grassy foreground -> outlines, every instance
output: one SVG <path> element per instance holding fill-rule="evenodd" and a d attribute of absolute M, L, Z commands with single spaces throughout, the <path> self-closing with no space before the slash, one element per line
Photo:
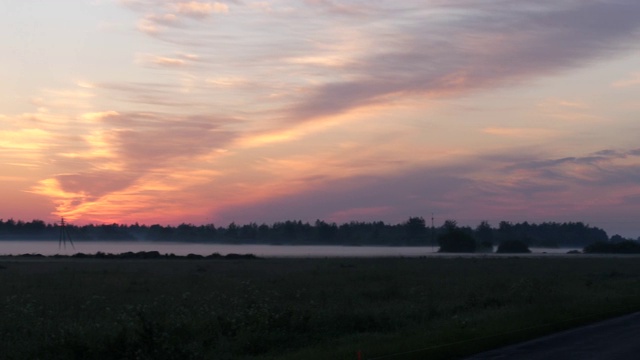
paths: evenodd
<path fill-rule="evenodd" d="M 195 260 L 0 259 L 0 348 L 5 359 L 355 359 L 360 349 L 363 359 L 442 359 L 453 358 L 589 322 L 640 309 L 640 257 L 595 257 L 577 255 L 568 257 L 313 259 Z"/>

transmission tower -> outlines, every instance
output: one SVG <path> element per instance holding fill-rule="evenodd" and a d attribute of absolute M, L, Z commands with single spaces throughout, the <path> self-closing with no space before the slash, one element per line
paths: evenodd
<path fill-rule="evenodd" d="M 65 221 L 63 217 L 61 217 L 60 223 L 59 244 L 59 249 L 63 247 L 66 249 L 66 245 L 67 241 L 68 240 L 74 250 L 75 250 L 75 248 L 72 240 L 67 229 Z"/>

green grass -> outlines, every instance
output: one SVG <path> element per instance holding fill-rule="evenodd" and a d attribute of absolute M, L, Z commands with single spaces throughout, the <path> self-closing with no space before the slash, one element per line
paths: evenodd
<path fill-rule="evenodd" d="M 640 309 L 640 262 L 638 257 L 592 257 L 579 255 L 571 257 L 317 259 L 272 259 L 245 261 L 215 260 L 190 261 L 184 260 L 0 259 L 0 348 L 7 359 L 354 359 L 359 349 L 366 360 L 381 357 L 387 359 L 448 359 Z"/>

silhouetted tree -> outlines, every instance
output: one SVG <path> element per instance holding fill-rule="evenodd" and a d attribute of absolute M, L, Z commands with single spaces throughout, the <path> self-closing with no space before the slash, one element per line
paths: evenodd
<path fill-rule="evenodd" d="M 269 226 L 265 224 L 261 224 L 258 228 L 258 237 L 262 240 L 268 240 L 270 237 L 270 228 Z"/>
<path fill-rule="evenodd" d="M 500 253 L 529 253 L 531 252 L 529 248 L 525 242 L 518 240 L 507 240 L 499 244 L 497 251 L 495 252 Z"/>
<path fill-rule="evenodd" d="M 315 225 L 318 240 L 324 242 L 330 243 L 334 243 L 338 232 L 338 226 L 334 223 L 329 224 L 325 222 L 320 220 L 316 220 Z"/>
<path fill-rule="evenodd" d="M 625 241 L 626 239 L 620 235 L 618 234 L 612 235 L 609 241 L 612 243 L 617 243 Z"/>
<path fill-rule="evenodd" d="M 225 235 L 226 237 L 232 240 L 234 240 L 238 239 L 239 231 L 239 229 L 235 222 L 231 222 L 228 226 L 226 230 Z"/>
<path fill-rule="evenodd" d="M 414 245 L 426 242 L 426 227 L 425 220 L 421 217 L 410 217 L 403 225 L 405 229 L 408 243 Z"/>
<path fill-rule="evenodd" d="M 253 223 L 249 223 L 251 224 L 244 225 L 240 228 L 239 237 L 244 240 L 249 240 L 254 241 L 257 239 L 258 235 L 258 228 L 257 224 Z"/>
<path fill-rule="evenodd" d="M 475 252 L 476 248 L 476 244 L 475 241 L 471 235 L 462 230 L 457 227 L 457 223 L 453 220 L 447 220 L 443 226 L 444 233 L 438 237 L 438 242 L 440 247 L 439 252 L 468 253 Z"/>
<path fill-rule="evenodd" d="M 478 242 L 478 248 L 484 251 L 493 251 L 493 230 L 487 221 L 481 221 L 481 223 L 476 227 L 475 232 L 476 237 Z"/>

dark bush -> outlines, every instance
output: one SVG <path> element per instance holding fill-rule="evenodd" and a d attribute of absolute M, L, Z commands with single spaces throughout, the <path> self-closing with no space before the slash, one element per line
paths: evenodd
<path fill-rule="evenodd" d="M 640 245 L 637 241 L 629 240 L 625 240 L 618 242 L 597 242 L 589 245 L 584 248 L 583 253 L 598 253 L 621 254 L 636 254 L 640 253 Z"/>
<path fill-rule="evenodd" d="M 472 236 L 458 229 L 453 229 L 438 237 L 438 242 L 440 246 L 439 252 L 466 253 L 471 253 L 475 252 L 476 248 L 476 243 Z"/>
<path fill-rule="evenodd" d="M 492 253 L 494 248 L 493 244 L 489 241 L 481 241 L 477 246 L 476 250 L 477 252 L 488 253 Z"/>
<path fill-rule="evenodd" d="M 137 255 L 141 257 L 146 259 L 159 258 L 161 257 L 161 254 L 157 251 L 141 251 L 143 252 L 138 252 Z"/>
<path fill-rule="evenodd" d="M 497 249 L 496 253 L 530 253 L 531 251 L 526 243 L 522 241 L 518 240 L 508 240 L 501 242 Z"/>
<path fill-rule="evenodd" d="M 255 255 L 251 254 L 240 254 L 230 253 L 225 256 L 226 259 L 257 259 L 257 257 Z"/>

